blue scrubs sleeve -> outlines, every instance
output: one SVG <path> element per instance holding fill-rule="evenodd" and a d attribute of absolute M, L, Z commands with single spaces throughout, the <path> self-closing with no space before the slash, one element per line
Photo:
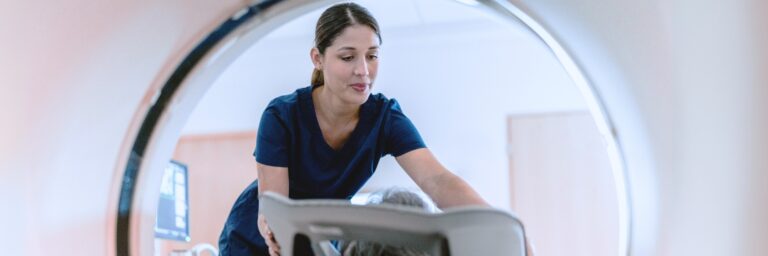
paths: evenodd
<path fill-rule="evenodd" d="M 273 108 L 267 108 L 264 112 L 262 116 L 257 134 L 257 140 L 254 155 L 257 162 L 266 165 L 278 167 L 289 167 L 289 142 L 290 144 L 288 125 L 281 119 L 277 110 Z"/>
<path fill-rule="evenodd" d="M 405 114 L 404 114 L 396 100 L 392 99 L 389 111 L 390 111 L 390 117 L 387 124 L 387 141 L 385 150 L 387 154 L 391 154 L 396 157 L 409 152 L 413 150 L 426 147 L 424 142 L 415 126 Z"/>

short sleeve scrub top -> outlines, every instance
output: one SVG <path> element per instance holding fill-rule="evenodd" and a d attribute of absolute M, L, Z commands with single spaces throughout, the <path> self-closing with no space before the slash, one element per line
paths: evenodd
<path fill-rule="evenodd" d="M 396 157 L 416 149 L 426 147 L 416 128 L 404 114 L 396 100 L 387 98 L 381 94 L 372 94 L 360 108 L 358 123 L 344 145 L 338 150 L 331 148 L 324 139 L 316 117 L 312 96 L 313 86 L 301 88 L 290 94 L 278 97 L 270 102 L 261 117 L 254 154 L 257 162 L 270 166 L 287 167 L 289 171 L 289 197 L 293 199 L 350 199 L 372 175 L 382 157 L 390 154 Z M 258 231 L 257 220 L 259 203 L 258 198 L 258 181 L 254 181 L 241 194 L 236 201 L 229 215 L 219 239 L 219 248 L 221 256 L 234 255 L 268 255 L 266 243 Z M 310 245 L 306 242 L 294 249 L 299 253 L 311 254 Z"/>

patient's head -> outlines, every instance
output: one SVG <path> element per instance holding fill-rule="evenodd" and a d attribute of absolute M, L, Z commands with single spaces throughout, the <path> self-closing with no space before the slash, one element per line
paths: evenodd
<path fill-rule="evenodd" d="M 343 253 L 344 256 L 428 256 L 429 254 L 414 249 L 399 247 L 364 241 L 352 241 L 344 248 Z"/>
<path fill-rule="evenodd" d="M 364 241 L 352 241 L 344 245 L 342 251 L 344 256 L 427 256 L 427 253 L 413 249 L 387 245 L 379 243 Z M 416 207 L 428 212 L 430 211 L 430 204 L 425 201 L 422 197 L 415 193 L 406 189 L 398 188 L 390 188 L 375 192 L 368 198 L 368 204 L 390 204 Z"/>
<path fill-rule="evenodd" d="M 368 199 L 367 204 L 390 204 L 417 207 L 429 212 L 430 210 L 430 205 L 420 196 L 416 193 L 406 189 L 394 187 L 390 188 L 381 190 L 375 192 L 370 195 Z"/>

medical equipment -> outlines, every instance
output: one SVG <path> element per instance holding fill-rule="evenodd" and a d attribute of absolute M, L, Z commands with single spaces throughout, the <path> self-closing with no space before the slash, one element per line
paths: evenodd
<path fill-rule="evenodd" d="M 441 213 L 429 213 L 409 207 L 396 205 L 354 205 L 346 200 L 318 199 L 304 200 L 292 200 L 284 196 L 271 192 L 265 192 L 260 201 L 260 208 L 281 247 L 281 255 L 291 255 L 296 238 L 302 236 L 308 238 L 316 255 L 327 255 L 322 247 L 323 241 L 334 240 L 364 240 L 411 248 L 427 252 L 431 255 L 501 255 L 520 256 L 524 255 L 524 229 L 520 220 L 514 215 L 500 210 L 483 207 L 464 207 L 448 209 Z"/>

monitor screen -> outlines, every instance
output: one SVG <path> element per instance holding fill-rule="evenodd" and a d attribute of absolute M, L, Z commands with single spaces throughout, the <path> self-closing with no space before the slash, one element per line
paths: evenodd
<path fill-rule="evenodd" d="M 155 229 L 155 237 L 158 238 L 182 241 L 189 241 L 189 223 L 187 166 L 176 161 L 171 160 L 164 170 L 160 192 L 160 196 L 157 211 Z"/>

